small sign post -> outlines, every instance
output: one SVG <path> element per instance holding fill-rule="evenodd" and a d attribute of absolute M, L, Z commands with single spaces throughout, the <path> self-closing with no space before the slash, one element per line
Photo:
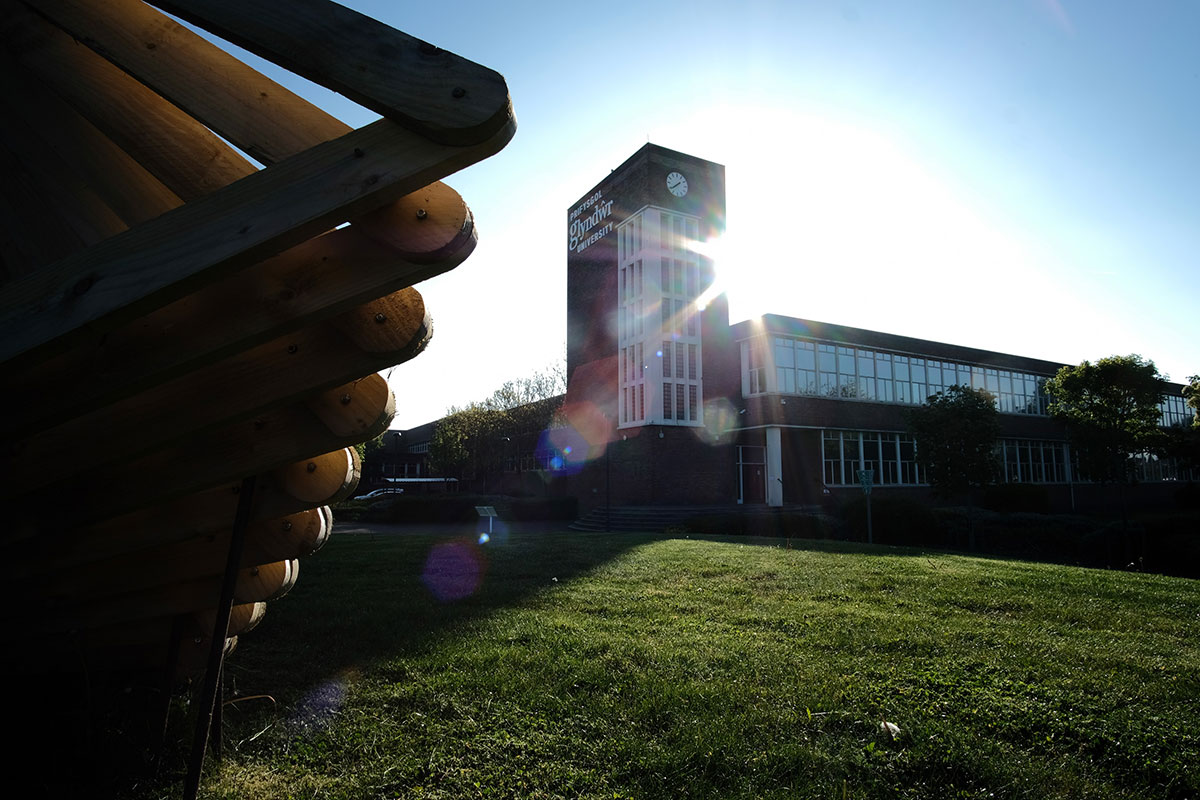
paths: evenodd
<path fill-rule="evenodd" d="M 488 532 L 489 538 L 493 531 L 493 519 L 498 516 L 494 506 L 476 506 L 475 509 L 480 517 L 486 517 L 488 520 Z"/>
<path fill-rule="evenodd" d="M 867 521 L 868 544 L 873 544 L 872 516 L 871 511 L 871 491 L 873 483 L 873 469 L 864 469 L 857 472 L 858 479 L 866 497 Z"/>

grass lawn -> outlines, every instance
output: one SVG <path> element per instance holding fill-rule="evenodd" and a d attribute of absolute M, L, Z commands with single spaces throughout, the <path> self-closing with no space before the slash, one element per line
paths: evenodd
<path fill-rule="evenodd" d="M 228 664 L 230 687 L 240 695 L 272 694 L 276 702 L 248 699 L 225 707 L 226 758 L 205 779 L 201 796 L 230 798 L 563 797 L 1197 798 L 1200 790 L 1200 583 L 1184 579 L 811 542 L 664 538 L 650 535 L 553 533 L 496 536 L 486 544 L 448 536 L 343 534 L 305 563 L 293 594 L 276 603 Z M 884 721 L 900 728 L 894 740 L 880 728 Z"/>

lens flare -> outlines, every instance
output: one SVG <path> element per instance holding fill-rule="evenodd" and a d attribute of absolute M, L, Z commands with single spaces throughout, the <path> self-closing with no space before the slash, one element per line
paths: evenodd
<path fill-rule="evenodd" d="M 463 599 L 475 593 L 479 588 L 485 569 L 484 559 L 477 547 L 468 541 L 455 541 L 437 545 L 431 549 L 423 570 L 422 582 L 439 602 L 449 602 Z"/>

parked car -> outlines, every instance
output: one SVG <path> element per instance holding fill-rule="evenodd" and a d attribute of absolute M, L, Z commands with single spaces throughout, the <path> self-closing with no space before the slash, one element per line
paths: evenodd
<path fill-rule="evenodd" d="M 403 494 L 403 488 L 382 488 L 371 491 L 365 494 L 353 497 L 354 500 L 374 499 L 389 495 Z"/>

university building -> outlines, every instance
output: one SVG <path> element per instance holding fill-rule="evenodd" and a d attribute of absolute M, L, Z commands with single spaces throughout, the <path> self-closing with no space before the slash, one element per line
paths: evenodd
<path fill-rule="evenodd" d="M 928 491 L 912 438 L 906 433 L 905 410 L 956 383 L 986 390 L 996 397 L 1002 430 L 998 449 L 1004 481 L 1045 485 L 1054 505 L 1064 509 L 1095 504 L 1100 489 L 1076 476 L 1064 429 L 1047 415 L 1043 385 L 1063 364 L 815 321 L 771 315 L 730 325 L 725 296 L 708 297 L 714 278 L 713 263 L 693 245 L 721 235 L 726 217 L 723 166 L 648 143 L 567 209 L 568 422 L 586 434 L 592 456 L 565 478 L 567 492 L 579 497 L 583 508 L 605 505 L 783 505 L 819 503 L 824 495 L 859 491 L 859 470 L 871 470 L 877 491 Z M 1187 477 L 1147 456 L 1142 477 L 1151 497 L 1156 483 L 1163 497 Z M 1171 384 L 1162 404 L 1163 425 L 1191 421 L 1178 385 Z"/>

